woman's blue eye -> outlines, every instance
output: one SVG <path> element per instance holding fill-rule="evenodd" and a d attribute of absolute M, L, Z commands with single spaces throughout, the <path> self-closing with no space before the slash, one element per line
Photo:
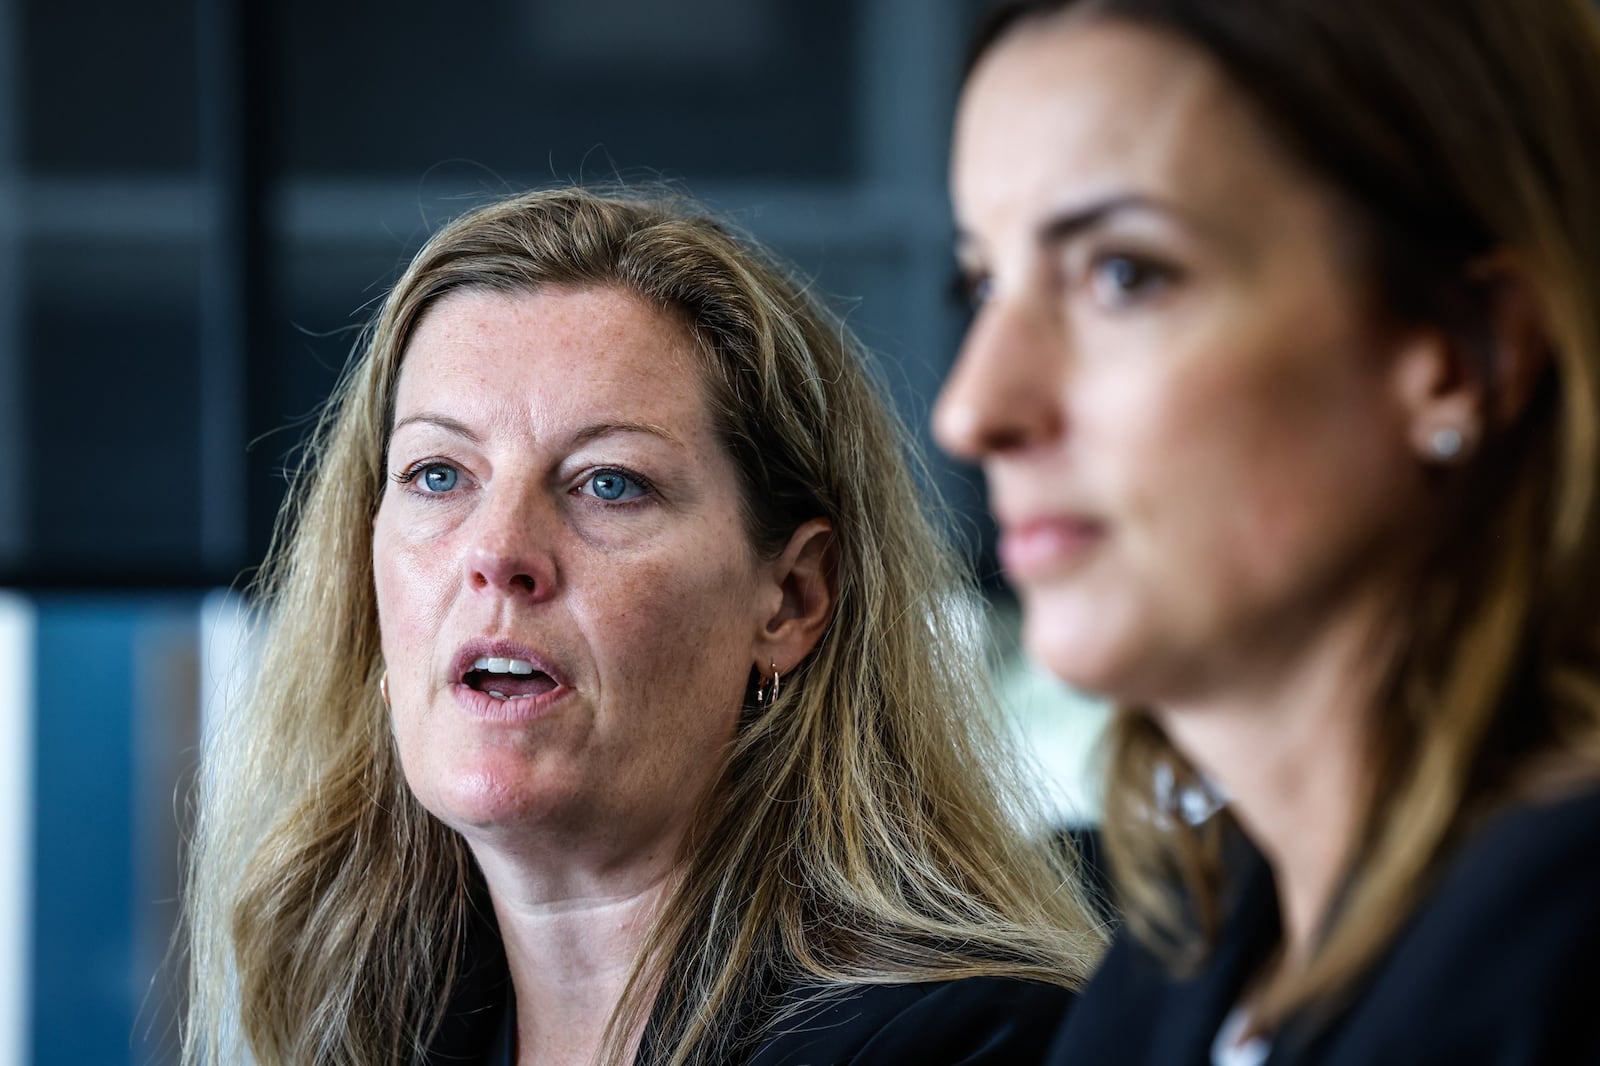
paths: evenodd
<path fill-rule="evenodd" d="M 444 464 L 431 464 L 423 468 L 420 479 L 425 490 L 432 493 L 441 493 L 450 491 L 456 487 L 459 479 L 459 475 L 456 469 Z"/>
<path fill-rule="evenodd" d="M 1091 283 L 1096 300 L 1104 306 L 1114 308 L 1124 307 L 1156 294 L 1173 279 L 1170 270 L 1155 263 L 1127 255 L 1109 255 L 1096 260 L 1091 267 Z"/>
<path fill-rule="evenodd" d="M 597 498 L 607 501 L 616 501 L 635 498 L 643 495 L 643 487 L 634 479 L 618 471 L 612 470 L 602 470 L 592 475 L 587 482 L 591 494 Z"/>

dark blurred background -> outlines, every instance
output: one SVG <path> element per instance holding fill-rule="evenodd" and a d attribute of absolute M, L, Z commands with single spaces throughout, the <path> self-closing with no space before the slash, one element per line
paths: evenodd
<path fill-rule="evenodd" d="M 186 782 L 206 708 L 222 698 L 239 651 L 240 589 L 265 548 L 285 486 L 284 471 L 372 309 L 424 236 L 445 219 L 491 196 L 549 183 L 666 180 L 712 205 L 795 261 L 879 355 L 905 417 L 923 433 L 930 399 L 957 345 L 963 314 L 948 297 L 950 226 L 944 188 L 945 156 L 963 42 L 982 0 L 323 0 L 0 0 L 0 469 L 40 479 L 0 489 L 0 1065 L 172 1062 L 177 967 L 164 964 L 176 909 Z M 953 521 L 983 560 L 989 526 L 973 477 L 935 462 Z"/>
<path fill-rule="evenodd" d="M 668 179 L 706 200 L 797 261 L 883 355 L 912 416 L 948 360 L 960 321 L 943 285 L 949 268 L 944 158 L 960 50 L 975 0 L 485 0 L 469 3 L 255 0 L 5 0 L 0 38 L 0 175 L 3 179 L 3 451 L 12 468 L 54 471 L 46 490 L 0 492 L 0 583 L 40 590 L 225 586 L 262 554 L 283 490 L 282 466 L 349 353 L 358 326 L 431 227 L 486 197 L 552 182 Z"/>

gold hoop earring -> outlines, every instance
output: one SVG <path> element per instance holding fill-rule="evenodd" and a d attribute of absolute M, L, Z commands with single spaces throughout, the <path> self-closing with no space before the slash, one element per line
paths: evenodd
<path fill-rule="evenodd" d="M 379 686 L 380 694 L 386 707 L 392 709 L 387 681 L 387 671 L 381 676 Z"/>
<path fill-rule="evenodd" d="M 756 701 L 758 706 L 764 708 L 770 707 L 777 698 L 781 688 L 781 677 L 775 663 L 770 663 L 772 674 L 770 682 L 765 682 L 758 687 L 756 694 Z"/>

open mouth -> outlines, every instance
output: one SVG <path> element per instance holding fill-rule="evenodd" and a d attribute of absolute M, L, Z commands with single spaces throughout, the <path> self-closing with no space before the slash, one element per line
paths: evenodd
<path fill-rule="evenodd" d="M 531 699 L 553 691 L 559 685 L 552 677 L 525 660 L 488 657 L 476 659 L 461 679 L 466 686 L 499 700 Z"/>

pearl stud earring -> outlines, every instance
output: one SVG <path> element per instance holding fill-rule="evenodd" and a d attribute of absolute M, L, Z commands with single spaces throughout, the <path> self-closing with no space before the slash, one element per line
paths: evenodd
<path fill-rule="evenodd" d="M 1461 430 L 1452 426 L 1445 426 L 1434 431 L 1429 439 L 1429 449 L 1434 458 L 1442 462 L 1451 462 L 1461 457 L 1464 451 L 1466 442 Z"/>

